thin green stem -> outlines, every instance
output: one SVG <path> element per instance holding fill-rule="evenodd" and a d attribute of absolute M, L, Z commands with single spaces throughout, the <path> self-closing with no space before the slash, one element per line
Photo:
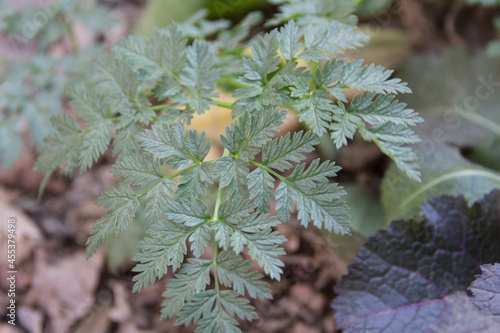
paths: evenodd
<path fill-rule="evenodd" d="M 137 199 L 139 199 L 145 195 L 156 186 L 165 179 L 171 179 L 176 177 L 192 169 L 193 169 L 201 164 L 201 162 L 198 163 L 193 165 L 185 169 L 179 171 L 173 174 L 166 176 L 162 177 L 159 181 L 154 184 L 137 196 Z"/>
<path fill-rule="evenodd" d="M 223 86 L 234 89 L 234 90 L 240 88 L 246 88 L 249 86 L 236 80 L 237 79 L 231 76 L 223 76 L 216 81 L 217 86 Z"/>
<path fill-rule="evenodd" d="M 68 32 L 69 37 L 71 42 L 72 50 L 72 51 L 74 54 L 78 53 L 79 49 L 79 47 L 73 28 L 70 21 L 64 16 L 62 16 L 62 20 Z"/>
<path fill-rule="evenodd" d="M 140 195 L 137 196 L 137 199 L 139 199 L 145 195 L 151 190 L 159 184 L 164 178 L 161 178 L 160 180 L 153 185 L 151 186 L 140 194 Z"/>
<path fill-rule="evenodd" d="M 222 107 L 228 108 L 230 109 L 234 109 L 231 102 L 224 101 L 220 100 L 218 100 L 217 102 L 216 100 L 216 105 Z M 162 110 L 169 106 L 169 104 L 158 104 L 160 105 L 156 105 L 148 107 L 149 110 L 156 111 Z"/>
<path fill-rule="evenodd" d="M 222 189 L 219 185 L 219 188 L 217 192 L 217 196 L 214 210 L 213 221 L 217 221 L 218 219 L 218 215 L 222 197 Z M 224 150 L 223 157 L 229 156 L 230 152 L 225 148 Z"/>
<path fill-rule="evenodd" d="M 169 104 L 159 104 L 161 105 L 156 105 L 148 107 L 149 110 L 156 111 L 162 110 L 169 106 Z"/>
<path fill-rule="evenodd" d="M 217 295 L 218 295 L 218 298 L 220 298 L 220 288 L 218 274 L 217 260 L 218 248 L 218 242 L 214 240 L 213 253 L 213 257 L 214 277 L 214 283 Z"/>
<path fill-rule="evenodd" d="M 215 239 L 215 230 L 214 233 L 213 256 L 214 278 L 214 282 L 217 295 L 220 300 L 220 287 L 219 283 L 217 263 L 218 248 L 218 243 Z M 219 219 L 218 215 L 220 206 L 222 199 L 222 192 L 223 190 L 220 184 L 217 192 L 217 196 L 212 221 L 218 221 Z M 224 150 L 223 157 L 228 156 L 230 152 L 225 148 Z M 220 304 L 218 301 L 218 305 L 220 308 Z"/>
<path fill-rule="evenodd" d="M 268 167 L 260 163 L 250 160 L 249 163 L 261 168 L 265 170 L 276 177 L 282 181 L 287 181 L 287 179 L 276 172 Z"/>
<path fill-rule="evenodd" d="M 233 103 L 225 101 L 219 100 L 215 102 L 218 104 L 216 105 L 220 107 L 224 107 L 230 109 L 234 109 L 234 106 L 232 106 Z"/>

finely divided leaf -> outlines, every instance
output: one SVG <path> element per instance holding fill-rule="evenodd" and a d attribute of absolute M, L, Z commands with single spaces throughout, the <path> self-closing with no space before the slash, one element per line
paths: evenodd
<path fill-rule="evenodd" d="M 245 289 L 251 298 L 259 297 L 260 299 L 271 298 L 269 286 L 266 282 L 262 281 L 262 274 L 255 271 L 250 271 L 252 264 L 233 252 L 224 251 L 218 254 L 217 261 L 218 268 L 217 270 L 220 282 L 227 287 L 232 287 L 234 291 L 243 296 L 245 295 Z"/>
<path fill-rule="evenodd" d="M 279 42 L 277 31 L 273 31 L 261 37 L 259 37 L 252 48 L 252 55 L 248 58 L 243 58 L 243 64 L 244 78 L 250 81 L 262 81 L 266 80 L 268 74 L 278 69 L 279 62 L 278 52 L 277 54 Z"/>
<path fill-rule="evenodd" d="M 96 202 L 99 205 L 111 209 L 108 213 L 97 221 L 93 227 L 89 238 L 86 243 L 87 249 L 86 248 L 87 258 L 88 258 L 96 252 L 97 246 L 113 233 L 117 236 L 120 234 L 135 217 L 135 213 L 139 206 L 139 203 L 137 197 L 130 187 L 124 183 L 120 183 L 118 187 L 119 188 L 113 187 L 99 197 Z"/>
<path fill-rule="evenodd" d="M 286 110 L 279 111 L 273 107 L 266 108 L 255 114 L 246 113 L 239 117 L 237 121 L 226 128 L 226 136 L 221 136 L 221 143 L 234 155 L 238 155 L 242 160 L 247 161 L 253 158 L 260 150 L 259 148 L 270 140 L 279 131 L 275 128 L 282 124 L 287 112 Z"/>
<path fill-rule="evenodd" d="M 354 27 L 338 24 L 321 23 L 319 24 L 313 24 L 309 25 L 305 28 L 304 37 L 305 42 L 304 49 L 298 56 L 298 58 L 308 61 L 317 61 L 328 58 L 325 53 L 333 54 L 342 53 L 342 49 L 352 49 L 360 47 L 370 38 L 368 36 L 358 31 L 355 31 Z"/>
<path fill-rule="evenodd" d="M 252 305 L 250 305 L 248 300 L 240 296 L 235 292 L 231 290 L 223 290 L 219 292 L 213 289 L 198 294 L 193 297 L 190 303 L 186 304 L 179 313 L 179 317 L 175 324 L 180 325 L 187 325 L 192 322 L 200 324 L 195 331 L 196 333 L 241 332 L 238 327 L 238 323 L 234 317 L 237 316 L 242 319 L 250 320 L 258 318 Z"/>
<path fill-rule="evenodd" d="M 186 56 L 186 46 L 187 40 L 183 35 L 175 23 L 168 28 L 159 30 L 155 29 L 150 39 L 144 36 L 131 36 L 120 41 L 113 45 L 113 51 L 118 55 L 124 56 L 131 64 L 132 68 L 140 73 L 139 77 L 143 80 L 154 81 L 165 75 L 176 77 L 185 66 Z"/>
<path fill-rule="evenodd" d="M 412 109 L 406 109 L 406 103 L 401 103 L 396 100 L 394 95 L 380 95 L 378 96 L 374 93 L 363 93 L 360 97 L 357 93 L 354 97 L 347 112 L 360 117 L 366 122 L 372 125 L 381 125 L 389 122 L 397 125 L 414 126 L 424 120 Z"/>
<path fill-rule="evenodd" d="M 401 81 L 401 79 L 394 78 L 390 79 L 391 75 L 395 71 L 391 70 L 387 70 L 383 67 L 372 64 L 368 66 L 363 66 L 363 60 L 356 60 L 348 63 L 342 68 L 339 83 L 342 86 L 346 86 L 355 89 L 364 90 L 382 94 L 411 93 L 411 90 L 407 87 L 407 83 Z"/>
<path fill-rule="evenodd" d="M 113 109 L 122 115 L 119 120 L 119 127 L 127 126 L 132 121 L 136 121 L 145 124 L 150 122 L 155 115 L 153 111 L 146 108 L 150 106 L 149 101 L 140 94 L 137 76 L 127 62 L 123 59 L 116 59 L 113 55 L 107 54 L 101 56 L 94 65 L 94 69 L 92 81 L 97 84 L 97 89 L 111 101 Z"/>
<path fill-rule="evenodd" d="M 297 205 L 298 217 L 306 228 L 312 220 L 317 227 L 333 230 L 337 233 L 346 234 L 350 233 L 348 220 L 347 207 L 341 197 L 346 193 L 336 184 L 330 183 L 327 177 L 334 177 L 340 168 L 336 167 L 332 162 L 327 161 L 320 164 L 319 159 L 315 159 L 306 170 L 304 163 L 298 165 L 286 180 L 283 180 L 276 191 L 276 209 L 280 211 L 279 217 L 283 220 L 289 218 L 288 211 L 293 211 L 294 205 Z"/>
<path fill-rule="evenodd" d="M 162 295 L 166 298 L 162 304 L 162 318 L 172 318 L 177 311 L 179 318 L 175 324 L 181 325 L 184 322 L 188 323 L 196 317 L 195 323 L 199 320 L 199 316 L 191 314 L 187 317 L 183 317 L 182 314 L 185 308 L 189 308 L 191 301 L 196 302 L 196 300 L 202 293 L 210 282 L 210 270 L 213 264 L 212 260 L 194 259 L 191 258 L 184 264 L 179 272 L 175 276 L 175 278 L 169 280 L 165 291 Z M 201 308 L 196 309 L 200 310 Z"/>
<path fill-rule="evenodd" d="M 332 84 L 337 82 L 340 76 L 342 69 L 344 65 L 344 59 L 337 60 L 335 58 L 326 61 L 321 68 L 317 67 L 315 74 L 315 82 L 317 87 L 328 86 Z"/>
<path fill-rule="evenodd" d="M 207 189 L 209 185 L 215 183 L 215 163 L 211 162 L 202 162 L 201 164 L 197 165 L 193 168 L 182 173 L 182 175 L 178 183 L 178 188 L 175 194 L 180 198 L 191 198 L 196 197 L 199 195 L 205 195 Z"/>
<path fill-rule="evenodd" d="M 127 154 L 121 154 L 120 156 L 110 170 L 115 177 L 121 177 L 125 182 L 136 185 L 146 185 L 157 182 L 163 178 L 160 161 L 151 154 L 147 153 L 142 150 L 135 150 Z"/>
<path fill-rule="evenodd" d="M 85 130 L 83 132 L 82 144 L 80 148 L 80 154 L 78 163 L 80 167 L 79 170 L 82 173 L 91 167 L 94 161 L 97 161 L 100 156 L 105 153 L 113 135 L 113 125 L 109 122 L 104 121 L 99 124 L 91 125 Z"/>
<path fill-rule="evenodd" d="M 207 206 L 199 199 L 194 198 L 190 201 L 184 200 L 180 202 L 172 202 L 167 209 L 163 213 L 168 219 L 174 222 L 183 224 L 188 227 L 195 227 L 205 222 L 211 218 L 211 216 Z"/>
<path fill-rule="evenodd" d="M 297 163 L 306 158 L 303 154 L 311 152 L 314 150 L 314 146 L 319 143 L 319 138 L 314 133 L 310 132 L 299 131 L 299 132 L 294 133 L 292 139 L 290 132 L 279 138 L 276 138 L 263 146 L 262 151 L 262 164 L 268 167 L 282 172 L 292 167 L 291 162 Z"/>
<path fill-rule="evenodd" d="M 187 104 L 199 114 L 203 113 L 210 108 L 210 105 L 217 105 L 212 99 L 219 96 L 214 92 L 215 88 L 215 83 L 218 78 L 219 69 L 215 68 L 215 56 L 208 43 L 203 41 L 195 40 L 192 45 L 187 48 L 187 61 L 186 66 L 180 75 L 180 81 L 187 91 L 190 96 L 188 100 L 182 104 Z"/>
<path fill-rule="evenodd" d="M 257 207 L 258 211 L 263 213 L 268 212 L 271 208 L 270 202 L 274 200 L 274 195 L 272 189 L 274 186 L 274 179 L 269 172 L 261 168 L 257 168 L 248 174 L 248 185 L 250 192 L 249 198 L 253 200 Z"/>
<path fill-rule="evenodd" d="M 215 168 L 215 172 L 220 179 L 220 187 L 227 187 L 228 196 L 236 195 L 240 197 L 245 198 L 249 195 L 247 176 L 249 172 L 248 168 L 249 164 L 243 161 L 230 156 L 218 158 L 216 162 L 219 163 Z"/>
<path fill-rule="evenodd" d="M 78 166 L 79 156 L 79 151 L 73 147 L 79 147 L 82 142 L 82 132 L 74 117 L 72 117 L 66 114 L 64 114 L 51 118 L 51 122 L 57 130 L 58 132 L 45 138 L 45 144 L 41 151 L 40 156 L 35 165 L 35 169 L 50 174 L 55 170 L 64 159 L 67 159 L 64 168 L 66 174 L 70 174 Z M 0 131 L 0 136 L 5 133 Z"/>
<path fill-rule="evenodd" d="M 243 246 L 247 246 L 250 256 L 259 263 L 259 264 L 270 277 L 279 281 L 282 273 L 283 262 L 275 257 L 285 254 L 284 250 L 278 246 L 287 239 L 275 231 L 270 228 L 280 223 L 268 214 L 258 215 L 254 213 L 243 220 L 238 224 L 234 226 L 235 230 L 231 239 L 231 245 L 235 253 L 238 254 L 243 251 Z"/>
<path fill-rule="evenodd" d="M 347 145 L 347 139 L 353 139 L 354 136 L 359 126 L 363 126 L 362 121 L 358 117 L 354 116 L 346 111 L 344 103 L 338 103 L 338 105 L 334 107 L 334 113 L 332 117 L 333 122 L 329 126 L 330 131 L 330 135 L 334 144 L 335 144 L 338 150 L 342 145 Z"/>
<path fill-rule="evenodd" d="M 328 97 L 328 91 L 320 90 L 306 98 L 298 100 L 294 106 L 299 113 L 299 120 L 306 123 L 316 135 L 321 136 L 325 133 L 331 121 L 333 109 L 333 102 Z"/>
<path fill-rule="evenodd" d="M 96 86 L 85 84 L 80 85 L 74 85 L 69 89 L 68 94 L 71 99 L 70 105 L 76 109 L 75 112 L 87 122 L 89 126 L 97 124 L 105 120 L 106 116 L 106 112 L 109 107 L 109 102 L 106 101 L 105 95 L 99 92 Z"/>
<path fill-rule="evenodd" d="M 156 221 L 159 217 L 163 209 L 168 206 L 173 199 L 175 191 L 176 185 L 173 181 L 167 178 L 163 178 L 158 180 L 151 189 L 150 187 L 144 198 L 146 200 L 146 204 L 145 208 L 146 212 L 146 218 L 152 223 Z"/>
<path fill-rule="evenodd" d="M 200 165 L 210 150 L 210 143 L 206 141 L 205 131 L 198 135 L 197 131 L 190 130 L 186 132 L 185 126 L 180 123 L 175 123 L 169 127 L 166 126 L 162 129 L 156 126 L 152 127 L 152 131 L 146 131 L 139 136 L 145 150 L 161 158 L 166 158 L 167 163 L 176 169 L 184 169 L 195 163 Z"/>
<path fill-rule="evenodd" d="M 372 141 L 376 143 L 384 154 L 388 155 L 396 164 L 399 169 L 403 172 L 411 179 L 420 183 L 421 173 L 418 164 L 418 157 L 412 149 L 412 148 L 405 144 L 414 144 L 421 141 L 414 131 L 403 125 L 394 125 L 386 122 L 385 124 L 377 125 L 370 127 L 360 127 L 360 133 L 366 141 Z"/>
<path fill-rule="evenodd" d="M 155 281 L 165 275 L 169 266 L 172 266 L 173 271 L 177 270 L 182 263 L 187 252 L 186 240 L 192 231 L 183 225 L 164 220 L 160 220 L 153 224 L 148 232 L 151 236 L 145 238 L 138 245 L 142 252 L 137 253 L 133 260 L 139 263 L 132 270 L 139 273 L 132 279 L 135 281 L 134 292 L 139 291 Z"/>
<path fill-rule="evenodd" d="M 302 36 L 299 32 L 299 28 L 293 20 L 291 20 L 282 27 L 279 31 L 279 42 L 280 42 L 279 46 L 282 54 L 285 60 L 289 61 L 293 59 L 295 55 L 302 47 L 302 43 L 300 40 Z"/>

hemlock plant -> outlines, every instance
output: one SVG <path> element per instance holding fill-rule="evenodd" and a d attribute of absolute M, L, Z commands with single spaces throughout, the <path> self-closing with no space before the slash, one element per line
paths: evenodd
<path fill-rule="evenodd" d="M 85 171 L 112 145 L 117 159 L 111 171 L 123 181 L 102 194 L 96 203 L 110 209 L 107 214 L 96 222 L 87 243 L 87 257 L 92 256 L 100 243 L 112 234 L 118 236 L 133 220 L 138 207 L 145 207 L 150 225 L 148 235 L 139 245 L 140 251 L 133 259 L 137 262 L 134 291 L 139 291 L 171 271 L 177 273 L 167 284 L 161 317 L 176 317 L 179 325 L 197 324 L 197 332 L 239 332 L 237 318 L 251 320 L 257 318 L 254 309 L 245 296 L 264 299 L 271 297 L 269 288 L 242 253 L 248 253 L 272 279 L 280 280 L 284 263 L 277 257 L 286 253 L 280 246 L 286 239 L 272 228 L 290 219 L 291 212 L 297 211 L 298 218 L 305 227 L 310 224 L 342 234 L 349 234 L 348 214 L 341 187 L 329 180 L 341 169 L 330 161 L 313 160 L 310 164 L 302 163 L 305 153 L 313 151 L 321 136 L 327 133 L 339 148 L 358 131 L 365 140 L 375 142 L 411 179 L 419 180 L 420 174 L 416 166 L 416 155 L 405 145 L 420 141 L 410 127 L 423 120 L 415 112 L 396 100 L 394 94 L 411 92 L 404 82 L 390 77 L 393 72 L 382 67 L 326 56 L 361 46 L 369 37 L 356 30 L 356 19 L 352 14 L 354 3 L 345 0 L 275 1 L 280 7 L 280 13 L 267 23 L 285 25 L 254 38 L 247 44 L 250 29 L 261 20 L 260 14 L 252 13 L 230 30 L 226 21 L 208 21 L 199 14 L 187 24 L 173 24 L 168 28 L 154 31 L 151 37 L 131 36 L 115 44 L 111 53 L 101 56 L 93 66 L 91 75 L 72 90 L 72 105 L 86 125 L 81 125 L 74 116 L 60 115 L 51 120 L 59 133 L 48 137 L 36 167 L 50 176 L 64 159 L 64 172 Z M 211 147 L 204 133 L 185 129 L 194 115 L 207 112 L 213 104 L 233 109 L 233 122 L 221 137 L 223 156 L 210 160 L 205 159 Z M 296 112 L 309 130 L 277 137 L 277 127 L 285 121 L 288 112 Z M 236 86 L 234 103 L 219 100 L 215 89 L 219 81 Z M 361 91 L 348 106 L 344 91 L 347 87 Z M 270 214 L 270 201 L 275 201 L 276 216 Z M 251 56 L 243 56 L 246 45 L 251 45 Z M 299 60 L 308 64 L 307 68 L 299 66 Z"/>

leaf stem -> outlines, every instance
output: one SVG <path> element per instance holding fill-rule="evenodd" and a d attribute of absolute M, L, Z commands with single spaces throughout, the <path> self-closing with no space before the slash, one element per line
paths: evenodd
<path fill-rule="evenodd" d="M 282 181 L 287 181 L 287 179 L 276 172 L 268 167 L 268 166 L 262 164 L 251 160 L 248 160 L 249 163 L 261 168 L 278 178 Z"/>
<path fill-rule="evenodd" d="M 232 106 L 233 103 L 225 101 L 219 100 L 217 101 L 216 102 L 217 106 L 222 107 L 224 107 L 230 109 L 234 109 L 234 106 Z"/>
<path fill-rule="evenodd" d="M 200 165 L 202 163 L 198 163 L 179 171 L 173 174 L 166 176 L 162 177 L 160 180 L 137 196 L 137 199 L 139 199 L 145 195 L 151 190 L 155 187 L 165 179 L 171 179 L 176 177 L 187 171 L 188 171 Z"/>
<path fill-rule="evenodd" d="M 156 105 L 148 107 L 147 109 L 154 111 L 157 111 L 165 109 L 169 104 L 159 104 L 161 105 Z"/>
<path fill-rule="evenodd" d="M 67 30 L 70 40 L 73 54 L 74 54 L 78 53 L 79 49 L 79 46 L 74 32 L 73 27 L 69 19 L 64 15 L 62 15 L 62 20 Z"/>
<path fill-rule="evenodd" d="M 218 299 L 219 301 L 221 297 L 220 294 L 220 288 L 218 275 L 217 260 L 218 248 L 218 243 L 215 239 L 215 232 L 214 230 L 213 256 L 214 278 L 214 283 Z M 214 211 L 214 215 L 213 216 L 212 221 L 216 221 L 219 220 L 218 215 L 219 210 L 222 199 L 222 192 L 223 190 L 221 186 L 219 185 Z M 223 157 L 228 156 L 230 152 L 225 148 L 224 150 Z M 220 311 L 220 302 L 218 301 L 217 303 Z"/>
<path fill-rule="evenodd" d="M 219 100 L 217 102 L 216 100 L 216 105 L 222 107 L 228 108 L 230 109 L 234 109 L 234 106 L 232 106 L 233 103 L 225 101 Z M 160 105 L 156 105 L 148 107 L 147 109 L 154 111 L 157 111 L 162 110 L 169 106 L 171 104 L 158 104 Z"/>
<path fill-rule="evenodd" d="M 214 277 L 214 283 L 217 295 L 220 300 L 220 288 L 218 274 L 217 260 L 218 248 L 218 243 L 214 238 L 213 257 Z"/>
<path fill-rule="evenodd" d="M 219 184 L 219 188 L 217 192 L 217 196 L 214 210 L 213 221 L 217 221 L 218 219 L 218 214 L 221 202 L 222 196 L 222 189 Z M 229 152 L 226 147 L 224 150 L 223 157 L 229 156 Z"/>

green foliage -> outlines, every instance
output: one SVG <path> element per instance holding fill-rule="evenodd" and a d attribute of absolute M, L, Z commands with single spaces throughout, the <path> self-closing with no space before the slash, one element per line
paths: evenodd
<path fill-rule="evenodd" d="M 68 94 L 67 89 L 83 77 L 88 63 L 103 50 L 103 45 L 99 44 L 83 49 L 79 48 L 73 34 L 73 24 L 78 23 L 85 25 L 90 31 L 100 34 L 113 25 L 115 21 L 107 8 L 101 5 L 79 1 L 68 1 L 26 5 L 17 10 L 13 0 L 0 3 L 0 30 L 6 37 L 6 42 L 1 45 L 7 45 L 0 56 L 2 66 L 0 80 L 0 167 L 9 168 L 18 157 L 23 147 L 23 134 L 28 131 L 37 149 L 41 149 L 44 144 L 44 138 L 58 131 L 49 119 L 62 113 L 64 98 L 69 95 L 82 114 L 89 115 L 97 111 L 94 118 L 85 118 L 89 123 L 89 130 L 96 140 L 82 144 L 80 156 L 74 156 L 74 163 L 80 163 L 82 171 L 86 170 L 97 156 L 105 151 L 111 137 L 110 129 L 105 123 L 101 124 L 95 117 L 106 110 L 99 108 L 99 98 L 92 93 L 75 88 Z M 72 41 L 72 51 L 61 56 L 49 55 L 47 51 L 65 38 Z M 58 140 L 53 136 L 48 140 L 53 142 Z M 56 160 L 52 164 L 59 164 L 62 158 Z"/>
<path fill-rule="evenodd" d="M 239 332 L 237 318 L 248 320 L 257 318 L 253 307 L 246 297 L 270 298 L 269 288 L 245 257 L 246 252 L 271 279 L 280 280 L 284 265 L 278 257 L 286 254 L 280 245 L 287 240 L 274 229 L 278 224 L 287 222 L 294 212 L 305 227 L 311 224 L 341 234 L 349 234 L 349 218 L 342 188 L 331 181 L 340 169 L 334 162 L 316 160 L 304 164 L 305 154 L 313 151 L 323 133 L 329 132 L 337 146 L 344 145 L 358 128 L 364 138 L 378 144 L 411 179 L 420 179 L 412 151 L 405 144 L 419 141 L 410 128 L 422 120 L 413 112 L 395 100 L 394 94 L 410 92 L 405 83 L 391 77 L 392 72 L 375 65 L 366 66 L 360 61 L 347 63 L 330 55 L 360 46 L 368 37 L 356 30 L 351 1 L 333 1 L 315 1 L 312 9 L 296 14 L 306 3 L 301 1 L 289 1 L 271 23 L 287 22 L 289 14 L 295 18 L 281 27 L 255 37 L 250 57 L 243 56 L 251 27 L 260 20 L 260 15 L 251 13 L 240 23 L 228 31 L 226 21 L 209 22 L 202 11 L 186 22 L 155 30 L 151 37 L 137 36 L 129 37 L 115 44 L 112 53 L 102 56 L 92 66 L 89 77 L 72 91 L 73 105 L 85 124 L 77 123 L 73 117 L 57 116 L 52 121 L 59 131 L 48 137 L 36 168 L 51 174 L 64 159 L 65 172 L 70 173 L 77 168 L 84 172 L 111 145 L 117 160 L 111 171 L 122 180 L 99 198 L 98 203 L 110 211 L 95 224 L 87 244 L 87 255 L 91 256 L 102 241 L 112 234 L 119 235 L 140 209 L 145 211 L 149 226 L 147 235 L 137 246 L 134 291 L 139 291 L 171 272 L 176 276 L 167 282 L 162 317 L 177 317 L 177 325 L 197 324 L 197 332 Z M 224 147 L 224 156 L 207 160 L 211 145 L 205 133 L 187 129 L 194 114 L 207 112 L 213 104 L 233 109 L 233 122 L 220 137 L 220 145 Z M 296 112 L 310 130 L 276 137 L 289 112 Z M 234 88 L 234 104 L 219 100 L 215 89 L 218 82 Z M 346 107 L 345 88 L 368 90 Z M 299 58 L 308 61 L 308 68 L 298 66 Z M 270 214 L 273 200 L 277 216 Z M 345 130 L 334 127 L 345 123 Z"/>
<path fill-rule="evenodd" d="M 365 243 L 354 263 L 349 266 L 349 274 L 334 288 L 338 295 L 333 303 L 339 328 L 346 332 L 430 332 L 483 332 L 482 327 L 491 327 L 486 332 L 496 332 L 498 328 L 498 317 L 490 316 L 497 313 L 495 296 L 499 291 L 498 271 L 477 279 L 471 286 L 474 296 L 470 301 L 478 306 L 483 314 L 482 320 L 474 320 L 474 305 L 467 307 L 468 297 L 454 299 L 447 296 L 456 292 L 465 292 L 482 267 L 484 275 L 489 266 L 480 265 L 499 262 L 500 234 L 500 192 L 496 190 L 488 194 L 470 207 L 463 197 L 442 196 L 431 199 L 422 206 L 423 222 L 401 220 L 393 222 L 387 230 L 381 230 Z M 460 317 L 461 327 L 455 324 Z M 469 319 L 462 321 L 462 316 Z"/>

